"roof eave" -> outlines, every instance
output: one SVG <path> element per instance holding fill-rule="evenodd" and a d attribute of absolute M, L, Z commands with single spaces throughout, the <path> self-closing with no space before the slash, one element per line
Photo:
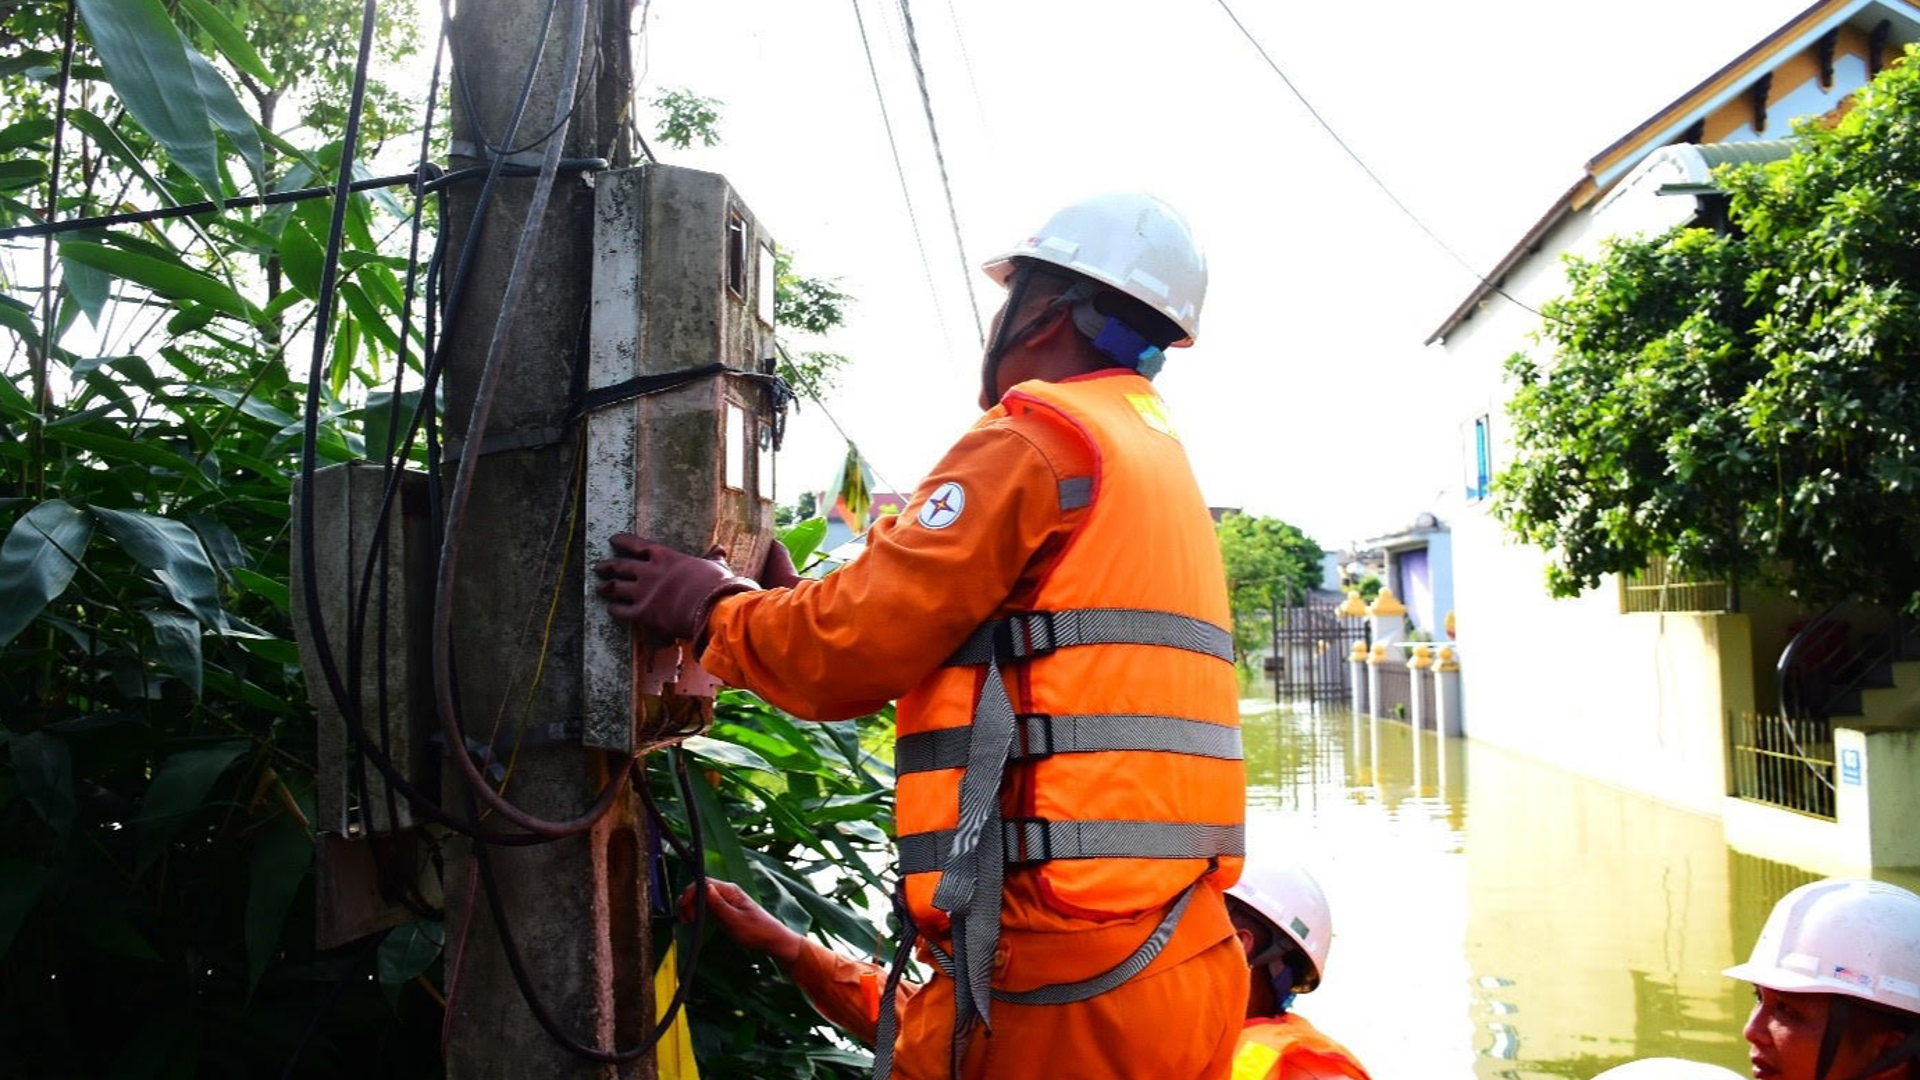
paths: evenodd
<path fill-rule="evenodd" d="M 1424 344 L 1429 346 L 1442 341 L 1455 329 L 1473 316 L 1482 300 L 1500 291 L 1499 285 L 1512 270 L 1536 251 L 1540 241 L 1569 214 L 1583 193 L 1592 183 L 1591 178 L 1583 175 L 1580 180 L 1574 183 L 1522 237 L 1492 269 L 1462 303 L 1453 310 L 1438 328 L 1425 339 Z"/>

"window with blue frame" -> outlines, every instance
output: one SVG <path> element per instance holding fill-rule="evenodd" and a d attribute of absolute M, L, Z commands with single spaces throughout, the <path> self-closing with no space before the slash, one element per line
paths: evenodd
<path fill-rule="evenodd" d="M 1490 420 L 1489 415 L 1482 415 L 1473 421 L 1466 448 L 1468 459 L 1465 463 L 1466 497 L 1469 502 L 1484 500 L 1490 493 L 1491 473 Z"/>

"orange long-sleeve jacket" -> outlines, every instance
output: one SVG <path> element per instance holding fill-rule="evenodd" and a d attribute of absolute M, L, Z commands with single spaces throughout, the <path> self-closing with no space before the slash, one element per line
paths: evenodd
<path fill-rule="evenodd" d="M 742 593 L 719 601 L 711 615 L 702 665 L 728 684 L 750 688 L 777 706 L 802 718 L 829 720 L 869 714 L 914 687 L 943 663 L 977 626 L 1033 588 L 1087 511 L 1060 509 L 1059 481 L 1091 472 L 1090 449 L 1054 425 L 1032 416 L 1007 416 L 976 426 L 960 439 L 922 484 L 903 514 L 883 518 L 868 532 L 865 554 L 827 577 L 788 588 Z M 967 494 L 959 517 L 941 528 L 906 528 L 936 488 L 957 481 Z M 960 519 L 978 519 L 983 526 L 959 528 Z"/>

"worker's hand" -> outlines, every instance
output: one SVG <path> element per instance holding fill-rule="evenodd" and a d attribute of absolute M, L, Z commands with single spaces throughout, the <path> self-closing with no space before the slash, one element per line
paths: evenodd
<path fill-rule="evenodd" d="M 804 938 L 781 923 L 761 907 L 739 885 L 710 878 L 707 884 L 708 911 L 731 938 L 744 947 L 766 953 L 784 965 L 791 965 L 798 957 L 804 945 Z M 682 921 L 691 921 L 693 914 L 693 895 L 695 886 L 689 886 L 679 899 L 679 914 Z"/>
<path fill-rule="evenodd" d="M 783 543 L 775 539 L 771 544 L 758 576 L 759 583 L 769 588 L 791 588 L 803 579 L 794 566 L 790 553 Z"/>
<path fill-rule="evenodd" d="M 594 571 L 601 580 L 596 592 L 608 602 L 611 616 L 636 627 L 679 640 L 695 640 L 704 629 L 705 621 L 713 603 L 727 594 L 760 588 L 755 581 L 735 575 L 720 557 L 695 557 L 625 532 L 610 538 L 616 556 L 596 564 Z"/>

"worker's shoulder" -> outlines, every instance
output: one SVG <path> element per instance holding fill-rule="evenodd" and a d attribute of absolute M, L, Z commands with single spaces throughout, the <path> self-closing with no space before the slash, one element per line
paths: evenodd
<path fill-rule="evenodd" d="M 1042 411 L 1022 411 L 1017 413 L 1003 414 L 983 421 L 973 430 L 987 440 L 1010 447 L 1016 447 L 1035 454 L 1060 478 L 1090 475 L 1093 469 L 1096 451 L 1085 434 L 1072 425 Z"/>

